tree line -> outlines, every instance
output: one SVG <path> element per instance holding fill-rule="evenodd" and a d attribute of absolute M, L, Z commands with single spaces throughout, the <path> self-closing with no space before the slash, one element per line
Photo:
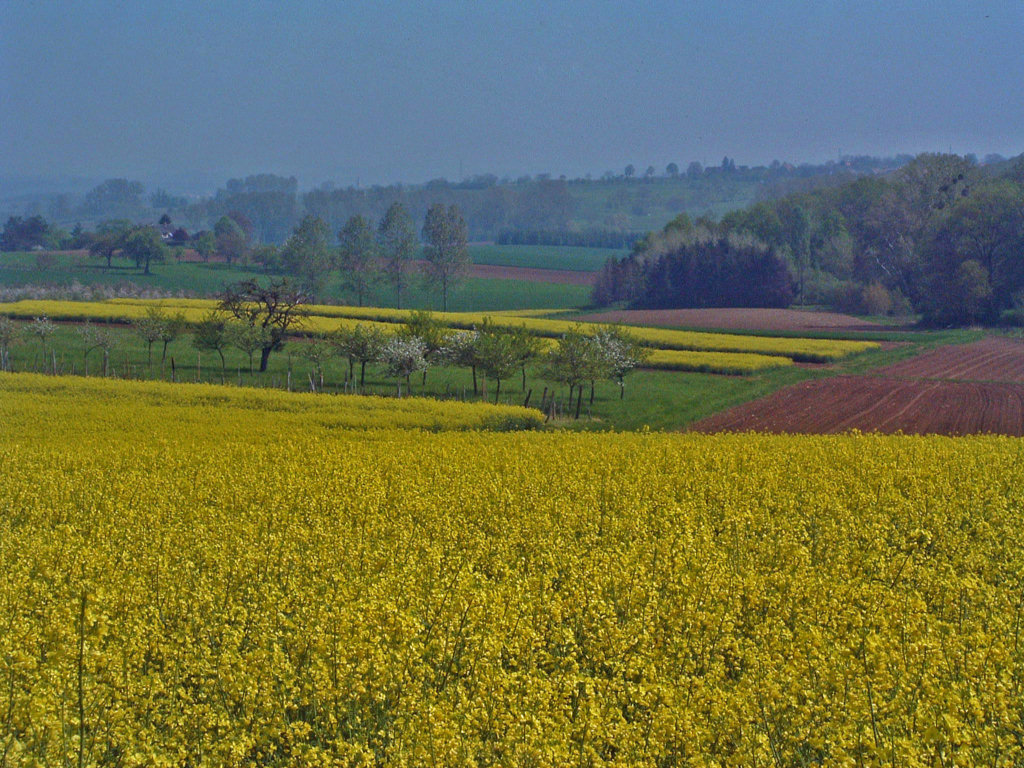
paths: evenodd
<path fill-rule="evenodd" d="M 360 307 L 373 287 L 384 282 L 393 288 L 399 309 L 408 290 L 418 281 L 439 292 L 443 310 L 447 310 L 449 298 L 467 274 L 470 262 L 466 221 L 457 207 L 435 204 L 427 210 L 420 233 L 402 203 L 393 203 L 377 223 L 361 215 L 351 216 L 333 236 L 326 222 L 317 216 L 305 215 L 296 225 L 281 247 L 257 243 L 253 222 L 241 211 L 231 211 L 216 221 L 213 230 L 189 234 L 164 213 L 156 226 L 137 224 L 123 218 L 101 222 L 93 232 L 77 231 L 66 246 L 87 249 L 91 255 L 104 261 L 106 270 L 114 267 L 113 259 L 127 260 L 148 275 L 152 264 L 167 261 L 173 253 L 180 259 L 186 249 L 193 249 L 205 262 L 216 257 L 230 265 L 241 263 L 269 274 L 294 276 L 312 298 L 321 293 L 331 274 L 339 274 L 343 289 L 353 292 Z M 39 239 L 46 240 L 48 229 L 45 220 L 9 218 L 0 238 L 4 250 L 30 250 Z"/>
<path fill-rule="evenodd" d="M 78 221 L 93 226 L 100 221 L 114 219 L 154 222 L 161 214 L 169 214 L 190 232 L 212 229 L 215 222 L 234 211 L 243 214 L 252 224 L 254 242 L 281 244 L 304 214 L 320 216 L 334 232 L 355 214 L 378 220 L 393 203 L 399 202 L 419 221 L 436 201 L 460 207 L 470 224 L 470 238 L 491 241 L 507 231 L 552 232 L 608 231 L 634 236 L 630 216 L 667 216 L 683 208 L 700 211 L 726 200 L 746 200 L 761 193 L 776 197 L 790 184 L 812 184 L 898 167 L 910 157 L 889 158 L 849 157 L 827 163 L 795 165 L 776 161 L 766 166 L 747 167 L 726 156 L 719 165 L 690 162 L 682 171 L 678 163 L 668 163 L 661 174 L 651 164 L 642 172 L 631 163 L 623 171 L 606 171 L 598 177 L 570 178 L 541 174 L 512 178 L 483 173 L 457 182 L 441 178 L 417 185 L 400 184 L 338 187 L 328 183 L 300 193 L 297 178 L 263 173 L 229 180 L 211 195 L 197 198 L 175 195 L 160 187 L 147 195 L 142 183 L 124 178 L 109 178 L 82 195 L 64 193 L 9 201 L 8 211 L 27 219 L 40 216 L 65 225 Z"/>
<path fill-rule="evenodd" d="M 1024 322 L 1024 156 L 979 165 L 973 157 L 925 153 L 895 171 L 761 202 L 723 215 L 718 221 L 704 216 L 693 222 L 684 214 L 638 243 L 628 258 L 608 264 L 594 292 L 596 302 L 627 301 L 640 305 L 665 298 L 665 285 L 680 285 L 681 271 L 702 285 L 703 298 L 723 305 L 736 301 L 734 279 L 743 282 L 743 274 L 734 275 L 721 285 L 722 274 L 731 272 L 730 260 L 738 254 L 736 247 L 723 248 L 730 238 L 747 238 L 747 248 L 774 254 L 785 265 L 794 301 L 806 305 L 823 305 L 841 311 L 868 314 L 919 313 L 927 324 Z M 782 270 L 770 269 L 771 295 L 781 297 Z M 677 306 L 690 306 L 685 292 L 676 294 Z M 765 279 L 765 274 L 756 272 L 755 282 Z M 776 306 L 762 297 L 761 306 Z"/>
<path fill-rule="evenodd" d="M 358 392 L 365 386 L 367 366 L 372 364 L 398 385 L 398 394 L 411 394 L 415 386 L 425 387 L 430 367 L 458 367 L 471 371 L 473 395 L 488 397 L 487 383 L 492 384 L 494 403 L 500 400 L 503 382 L 519 377 L 527 406 L 533 391 L 527 389 L 527 366 L 537 366 L 542 379 L 568 387 L 568 408 L 578 419 L 589 387 L 589 402 L 593 404 L 597 381 L 613 381 L 624 398 L 626 376 L 643 363 L 650 351 L 621 326 L 602 326 L 590 333 L 576 326 L 550 345 L 524 328 L 496 327 L 488 318 L 468 332 L 449 329 L 428 311 L 412 312 L 406 322 L 389 333 L 376 324 L 360 323 L 329 333 L 313 333 L 293 347 L 295 355 L 309 363 L 309 385 L 314 392 L 324 390 L 324 368 L 331 359 L 339 359 L 348 367 L 344 380 L 346 391 Z M 247 357 L 249 373 L 266 371 L 270 354 L 281 351 L 302 325 L 304 294 L 285 280 L 269 285 L 241 283 L 225 290 L 219 307 L 191 326 L 182 315 L 153 306 L 131 324 L 132 332 L 146 345 L 146 369 L 152 373 L 155 350 L 159 356 L 160 374 L 166 371 L 169 345 L 186 336 L 196 352 L 217 354 L 222 382 L 227 381 L 227 351 L 234 349 Z M 32 369 L 59 372 L 53 339 L 58 326 L 44 316 L 19 325 L 0 315 L 0 370 L 11 371 L 10 349 L 18 343 L 38 342 Z M 87 322 L 75 328 L 81 343 L 82 371 L 88 376 L 91 358 L 101 357 L 93 369 L 97 375 L 110 376 L 110 360 L 118 339 L 109 326 Z M 555 391 L 544 388 L 539 408 L 554 404 Z"/>

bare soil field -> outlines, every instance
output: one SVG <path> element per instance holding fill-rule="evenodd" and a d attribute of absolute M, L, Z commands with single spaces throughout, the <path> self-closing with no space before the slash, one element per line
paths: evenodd
<path fill-rule="evenodd" d="M 700 309 L 621 310 L 590 314 L 580 319 L 593 322 L 611 322 L 635 325 L 666 326 L 744 330 L 796 331 L 833 330 L 882 330 L 883 326 L 877 325 L 852 316 L 835 313 L 780 309 L 750 308 L 712 308 Z"/>
<path fill-rule="evenodd" d="M 1024 436 L 1024 343 L 1004 338 L 988 338 L 970 344 L 943 347 L 861 376 L 844 376 L 801 382 L 773 394 L 714 415 L 689 427 L 696 432 L 747 431 L 829 434 L 851 430 L 958 435 L 982 432 Z"/>
<path fill-rule="evenodd" d="M 1024 343 L 1008 338 L 990 337 L 970 344 L 943 347 L 878 370 L 875 375 L 900 378 L 958 380 L 964 381 L 1013 382 L 1024 383 Z"/>
<path fill-rule="evenodd" d="M 692 425 L 691 430 L 700 432 L 743 431 L 788 433 L 832 434 L 856 429 L 867 432 L 959 435 L 981 433 L 1024 435 L 1024 385 L 971 382 L 900 380 L 861 376 L 842 376 L 805 382 L 787 388 L 765 398 L 738 406 Z"/>

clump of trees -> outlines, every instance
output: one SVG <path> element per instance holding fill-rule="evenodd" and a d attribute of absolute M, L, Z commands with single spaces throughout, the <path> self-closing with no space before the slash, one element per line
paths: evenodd
<path fill-rule="evenodd" d="M 777 262 L 785 263 L 792 281 L 792 298 L 801 304 L 824 305 L 842 311 L 867 314 L 919 313 L 927 324 L 1024 322 L 1024 156 L 1011 160 L 990 157 L 980 166 L 974 158 L 948 154 L 921 154 L 886 175 L 870 175 L 769 200 L 724 215 L 720 221 L 679 219 L 637 245 L 629 258 L 609 263 L 601 275 L 593 296 L 598 303 L 625 301 L 646 306 L 739 306 L 748 296 L 746 276 L 752 276 L 765 306 L 784 306 L 783 273 Z M 776 256 L 775 266 L 754 256 L 756 248 Z M 743 248 L 721 248 L 730 237 Z M 735 259 L 744 248 L 750 259 Z M 698 252 L 686 248 L 700 239 Z"/>
<path fill-rule="evenodd" d="M 580 416 L 585 386 L 590 385 L 589 403 L 593 404 L 596 380 L 612 380 L 620 386 L 620 399 L 625 395 L 625 376 L 643 363 L 649 354 L 636 337 L 619 326 L 604 326 L 592 335 L 585 333 L 582 327 L 576 327 L 561 336 L 555 346 L 547 355 L 545 377 L 569 387 L 568 404 L 572 407 L 574 392 L 576 397 L 575 418 Z"/>
<path fill-rule="evenodd" d="M 600 273 L 592 294 L 595 303 L 605 305 L 614 302 L 626 302 L 637 307 L 786 307 L 793 300 L 793 280 L 787 264 L 775 251 L 752 238 L 730 234 L 715 235 L 707 231 L 681 231 L 669 229 L 659 235 L 648 239 L 625 259 L 609 261 Z"/>
<path fill-rule="evenodd" d="M 388 283 L 393 287 L 399 308 L 416 275 L 420 273 L 426 286 L 439 291 L 443 310 L 447 308 L 450 294 L 463 280 L 470 264 L 466 223 L 456 206 L 435 205 L 428 211 L 422 233 L 425 240 L 424 261 L 421 265 L 416 260 L 420 245 L 411 217 L 399 202 L 389 207 L 383 219 L 376 225 L 362 215 L 351 216 L 337 233 L 338 247 L 332 246 L 329 227 L 324 220 L 314 215 L 307 215 L 299 223 L 279 251 L 268 245 L 250 251 L 250 260 L 269 273 L 287 274 L 297 278 L 304 290 L 312 297 L 322 292 L 331 274 L 336 271 L 340 278 L 340 286 L 354 295 L 356 303 L 361 307 L 377 284 Z"/>
<path fill-rule="evenodd" d="M 25 218 L 18 216 L 9 217 L 0 235 L 0 251 L 25 251 L 54 245 L 54 231 L 42 216 L 37 215 Z"/>

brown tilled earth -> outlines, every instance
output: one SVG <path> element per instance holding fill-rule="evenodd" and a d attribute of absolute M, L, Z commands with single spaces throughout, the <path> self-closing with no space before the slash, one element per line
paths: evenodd
<path fill-rule="evenodd" d="M 786 309 L 740 308 L 711 308 L 699 309 L 622 310 L 596 313 L 580 318 L 585 321 L 622 323 L 640 325 L 749 330 L 798 331 L 829 330 L 841 329 L 850 330 L 880 330 L 881 326 L 867 322 L 859 318 L 836 313 L 803 311 Z"/>
<path fill-rule="evenodd" d="M 693 431 L 756 431 L 782 433 L 835 433 L 851 430 L 955 435 L 985 433 L 1024 436 L 1024 344 L 1009 339 L 989 338 L 966 345 L 943 347 L 861 376 L 843 376 L 803 382 L 786 388 L 764 398 L 737 406 L 691 425 Z"/>

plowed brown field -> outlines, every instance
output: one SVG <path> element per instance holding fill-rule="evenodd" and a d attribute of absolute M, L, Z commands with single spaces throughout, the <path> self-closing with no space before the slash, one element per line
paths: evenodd
<path fill-rule="evenodd" d="M 815 312 L 785 309 L 745 308 L 710 308 L 698 309 L 621 310 L 595 313 L 580 319 L 595 322 L 610 322 L 638 325 L 743 330 L 808 331 L 841 329 L 850 330 L 879 330 L 881 327 L 858 318 L 837 313 Z"/>
<path fill-rule="evenodd" d="M 746 403 L 710 417 L 690 426 L 693 431 L 751 431 L 801 433 L 833 433 L 851 430 L 956 435 L 978 433 L 1024 435 L 1024 344 L 1007 339 L 990 338 L 971 344 L 941 348 L 862 376 L 844 376 L 801 382 L 759 400 Z"/>
<path fill-rule="evenodd" d="M 1007 338 L 991 337 L 971 344 L 943 347 L 879 370 L 876 374 L 891 377 L 1003 382 L 1024 382 L 1024 343 Z"/>

